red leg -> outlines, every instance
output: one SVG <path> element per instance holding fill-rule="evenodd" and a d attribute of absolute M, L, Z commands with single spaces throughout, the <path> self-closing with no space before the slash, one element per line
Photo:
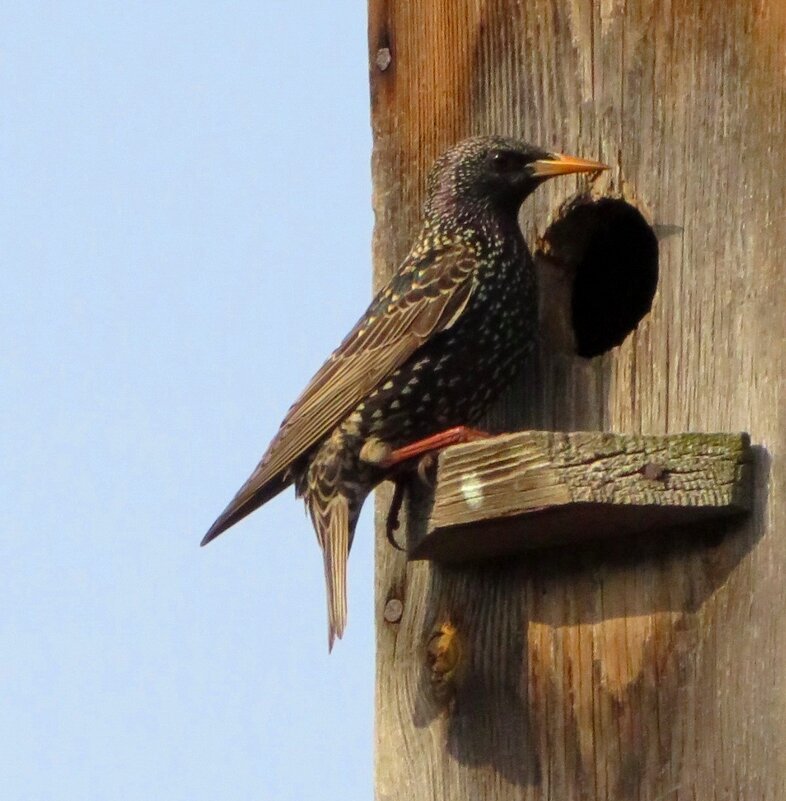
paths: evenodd
<path fill-rule="evenodd" d="M 490 437 L 490 433 L 464 426 L 457 426 L 392 451 L 385 460 L 384 465 L 387 468 L 395 466 L 427 453 L 441 449 L 451 445 L 469 442 Z"/>

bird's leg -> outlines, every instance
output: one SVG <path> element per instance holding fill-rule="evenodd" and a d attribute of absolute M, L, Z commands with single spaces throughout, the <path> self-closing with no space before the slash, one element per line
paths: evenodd
<path fill-rule="evenodd" d="M 394 482 L 395 488 L 386 519 L 386 537 L 389 543 L 398 550 L 404 550 L 395 539 L 395 533 L 399 527 L 399 515 L 410 478 L 415 471 L 421 481 L 428 486 L 433 485 L 429 475 L 435 464 L 435 452 L 450 445 L 469 442 L 490 437 L 492 434 L 464 426 L 457 426 L 394 450 L 386 443 L 376 438 L 371 438 L 364 443 L 359 455 L 362 461 L 390 471 L 387 477 Z M 419 458 L 413 472 L 407 463 Z"/>
<path fill-rule="evenodd" d="M 394 484 L 394 493 L 391 501 L 386 520 L 386 537 L 389 543 L 399 551 L 407 551 L 398 542 L 395 535 L 399 528 L 400 523 L 399 516 L 405 496 L 411 491 L 411 481 L 415 474 L 426 487 L 433 487 L 433 476 L 432 472 L 436 462 L 434 452 L 428 452 L 418 460 L 417 466 L 413 472 L 405 467 L 390 477 Z"/>
<path fill-rule="evenodd" d="M 399 475 L 394 480 L 395 487 L 394 492 L 386 519 L 386 537 L 389 543 L 395 548 L 400 551 L 407 550 L 399 545 L 395 537 L 395 534 L 399 527 L 399 516 L 407 486 L 407 475 Z"/>
<path fill-rule="evenodd" d="M 489 433 L 465 426 L 457 426 L 391 451 L 384 460 L 383 467 L 388 468 L 396 466 L 424 454 L 428 454 L 451 445 L 470 442 L 491 437 Z"/>
<path fill-rule="evenodd" d="M 395 549 L 402 551 L 406 550 L 396 542 L 395 534 L 399 527 L 399 515 L 408 486 L 410 474 L 406 469 L 392 471 L 388 478 L 394 482 L 394 492 L 387 515 L 385 527 L 387 540 Z M 366 441 L 360 451 L 359 456 L 362 461 L 381 468 L 386 468 L 392 449 L 389 445 L 376 437 L 372 437 Z"/>

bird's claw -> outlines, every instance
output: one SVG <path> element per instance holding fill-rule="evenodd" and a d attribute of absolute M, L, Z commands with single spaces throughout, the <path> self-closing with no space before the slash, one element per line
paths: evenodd
<path fill-rule="evenodd" d="M 432 451 L 424 455 L 418 462 L 416 469 L 417 476 L 426 487 L 430 488 L 434 488 L 434 470 L 437 460 L 437 453 Z"/>
<path fill-rule="evenodd" d="M 394 478 L 395 489 L 388 512 L 386 520 L 386 538 L 393 547 L 400 551 L 407 550 L 399 544 L 395 536 L 400 526 L 399 516 L 405 495 L 408 490 L 408 482 L 412 473 L 405 473 Z M 433 472 L 437 461 L 437 456 L 435 452 L 424 454 L 418 461 L 414 472 L 422 483 L 432 489 L 434 485 L 434 476 Z"/>
<path fill-rule="evenodd" d="M 386 523 L 386 537 L 388 541 L 396 550 L 405 551 L 406 549 L 399 545 L 396 539 L 395 534 L 399 527 L 399 513 L 401 509 L 406 489 L 405 478 L 399 478 L 395 480 L 395 487 L 393 497 L 388 512 Z"/>

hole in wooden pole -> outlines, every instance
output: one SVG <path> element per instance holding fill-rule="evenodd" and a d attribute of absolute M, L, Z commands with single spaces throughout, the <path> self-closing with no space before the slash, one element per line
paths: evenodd
<path fill-rule="evenodd" d="M 658 281 L 658 243 L 655 234 L 638 209 L 622 199 L 606 197 L 598 199 L 581 196 L 572 199 L 561 207 L 556 218 L 539 241 L 536 253 L 541 283 L 541 325 L 543 334 L 560 349 L 569 350 L 587 358 L 601 354 L 622 343 L 650 310 Z"/>

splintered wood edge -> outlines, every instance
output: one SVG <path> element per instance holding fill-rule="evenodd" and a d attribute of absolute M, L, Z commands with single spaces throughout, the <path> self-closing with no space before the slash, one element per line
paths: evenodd
<path fill-rule="evenodd" d="M 526 524 L 516 536 L 522 550 L 554 542 L 592 538 L 595 529 L 617 526 L 622 533 L 747 511 L 751 504 L 751 449 L 747 433 L 691 433 L 662 436 L 647 436 L 590 432 L 559 432 L 529 431 L 499 436 L 446 449 L 440 454 L 434 501 L 423 539 L 411 550 L 411 558 L 437 558 L 433 547 L 450 552 L 450 532 L 460 533 L 464 551 L 473 529 L 484 529 L 488 544 L 477 543 L 478 551 L 496 552 L 493 531 L 499 532 L 511 518 Z M 512 550 L 509 540 L 503 550 Z"/>

